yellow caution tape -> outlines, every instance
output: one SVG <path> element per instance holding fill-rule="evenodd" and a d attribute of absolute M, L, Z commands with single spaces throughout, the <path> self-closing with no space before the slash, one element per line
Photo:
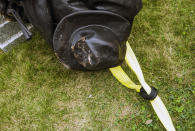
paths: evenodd
<path fill-rule="evenodd" d="M 134 53 L 130 46 L 128 42 L 127 43 L 127 50 L 125 60 L 128 66 L 133 70 L 136 75 L 138 79 L 141 84 L 141 86 L 133 83 L 133 82 L 127 75 L 120 66 L 114 68 L 110 68 L 110 70 L 112 73 L 116 78 L 118 80 L 125 86 L 129 88 L 134 89 L 138 92 L 139 92 L 141 87 L 142 86 L 147 93 L 149 95 L 151 92 L 151 88 L 145 81 L 142 71 Z M 155 99 L 150 101 L 157 115 L 162 123 L 166 129 L 166 130 L 171 131 L 175 131 L 175 129 L 170 116 L 164 104 L 158 95 Z"/>
<path fill-rule="evenodd" d="M 138 85 L 134 84 L 134 83 L 127 75 L 123 70 L 120 65 L 119 67 L 118 65 L 118 67 L 112 68 L 110 68 L 110 70 L 117 80 L 123 84 L 125 86 L 131 89 L 134 89 L 138 92 L 140 92 L 141 85 Z"/>

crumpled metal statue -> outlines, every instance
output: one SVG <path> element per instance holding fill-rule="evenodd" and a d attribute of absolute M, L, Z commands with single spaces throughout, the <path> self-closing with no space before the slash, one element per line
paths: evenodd
<path fill-rule="evenodd" d="M 0 0 L 0 13 L 6 17 L 12 20 L 17 20 L 26 38 L 29 39 L 31 34 L 25 26 L 24 23 L 27 22 L 32 23 L 33 26 L 38 29 L 49 42 L 51 45 L 55 53 L 64 66 L 69 69 L 82 70 L 97 70 L 107 68 L 114 67 L 121 64 L 124 60 L 126 52 L 126 44 L 125 44 L 129 37 L 134 18 L 141 8 L 142 4 L 141 0 Z"/>

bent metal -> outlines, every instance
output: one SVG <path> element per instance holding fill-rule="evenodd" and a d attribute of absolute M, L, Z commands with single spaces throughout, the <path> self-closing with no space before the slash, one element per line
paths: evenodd
<path fill-rule="evenodd" d="M 51 46 L 59 59 L 65 67 L 69 69 L 84 70 L 96 70 L 113 67 L 119 65 L 124 61 L 126 49 L 126 45 L 125 44 L 130 34 L 131 29 L 134 18 L 141 8 L 142 6 L 141 0 L 49 0 L 0 0 L 0 11 L 3 15 L 11 20 L 16 20 L 19 24 L 24 35 L 26 39 L 30 39 L 32 35 L 30 31 L 26 28 L 25 23 L 30 23 L 37 29 L 38 29 Z"/>

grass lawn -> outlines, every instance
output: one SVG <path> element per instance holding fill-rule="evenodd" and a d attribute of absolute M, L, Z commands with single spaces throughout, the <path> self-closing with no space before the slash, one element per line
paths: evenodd
<path fill-rule="evenodd" d="M 103 130 L 107 131 L 114 130 L 134 130 L 132 131 L 165 130 L 153 110 L 149 102 L 143 100 L 136 92 L 126 88 L 119 83 L 111 74 L 108 70 L 93 72 L 70 71 L 65 69 L 57 60 L 52 50 L 44 39 L 36 31 L 32 40 L 27 42 L 21 43 L 14 47 L 14 49 L 7 53 L 0 52 L 0 130 L 62 130 L 66 129 L 71 130 Z M 135 19 L 132 32 L 129 41 L 142 67 L 147 82 L 159 89 L 159 94 L 166 106 L 178 131 L 190 131 L 195 130 L 195 108 L 194 104 L 195 100 L 195 82 L 193 78 L 195 71 L 193 70 L 194 62 L 195 24 L 195 3 L 191 0 L 144 0 L 143 5 L 143 9 Z M 134 81 L 138 82 L 134 74 L 124 64 L 123 66 Z M 145 124 L 147 120 L 153 120 L 150 125 Z"/>

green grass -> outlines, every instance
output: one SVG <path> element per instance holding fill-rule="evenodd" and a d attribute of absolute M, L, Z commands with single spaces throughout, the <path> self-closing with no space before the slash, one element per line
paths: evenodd
<path fill-rule="evenodd" d="M 52 50 L 49 46 L 39 34 L 35 33 L 32 40 L 15 46 L 13 50 L 8 53 L 0 52 L 0 130 L 62 130 L 66 129 L 71 130 L 103 130 L 107 131 L 114 130 L 134 130 L 132 131 L 165 130 L 153 110 L 149 102 L 143 100 L 136 92 L 126 88 L 119 83 L 111 74 L 108 70 L 93 72 L 70 71 L 65 69 L 57 60 Z M 190 131 L 195 130 L 194 126 L 195 112 L 194 104 L 195 100 L 195 82 L 193 78 L 195 72 L 193 69 L 194 63 L 195 21 L 195 8 L 193 0 L 144 0 L 142 11 L 136 17 L 131 35 L 129 41 L 141 65 L 147 81 L 151 85 L 157 87 L 160 95 L 171 115 L 175 126 L 178 131 Z M 135 75 L 124 64 L 123 66 L 133 80 L 137 82 Z M 152 119 L 152 124 L 146 125 L 145 122 Z"/>

